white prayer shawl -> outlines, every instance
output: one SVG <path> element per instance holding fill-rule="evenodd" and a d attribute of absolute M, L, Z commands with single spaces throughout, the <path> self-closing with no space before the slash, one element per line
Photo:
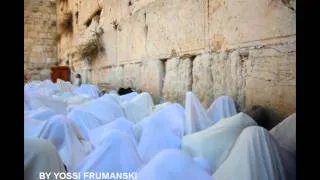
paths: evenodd
<path fill-rule="evenodd" d="M 53 116 L 58 115 L 58 114 L 49 108 L 45 107 L 41 107 L 39 108 L 34 110 L 28 111 L 27 112 L 26 114 L 25 112 L 25 118 L 29 119 L 44 120 L 42 121 L 50 119 Z"/>
<path fill-rule="evenodd" d="M 59 79 L 58 78 L 56 84 L 58 85 L 60 92 L 72 92 L 78 87 L 73 85 L 70 83 L 70 82 Z"/>
<path fill-rule="evenodd" d="M 170 102 L 163 102 L 165 103 L 158 104 L 153 107 L 153 113 L 156 112 L 160 111 L 161 110 L 171 104 L 173 103 Z"/>
<path fill-rule="evenodd" d="M 132 92 L 124 95 L 121 95 L 120 98 L 121 102 L 130 101 L 131 100 L 139 94 L 136 92 Z"/>
<path fill-rule="evenodd" d="M 98 127 L 102 125 L 103 123 L 96 117 L 90 113 L 76 108 L 69 112 L 67 116 L 79 129 L 85 140 L 90 141 L 89 134 L 88 136 L 89 131 Z"/>
<path fill-rule="evenodd" d="M 50 142 L 46 140 L 36 139 L 24 139 L 24 179 L 27 180 L 34 180 L 39 179 L 39 173 L 42 172 L 51 172 L 52 175 L 54 172 L 58 173 L 56 172 L 64 173 L 65 169 L 62 161 L 56 150 L 56 148 Z M 56 179 L 55 176 L 51 175 L 48 180 L 52 180 Z"/>
<path fill-rule="evenodd" d="M 109 132 L 114 130 L 118 130 L 122 132 L 127 134 L 132 140 L 135 145 L 137 145 L 137 142 L 134 133 L 133 125 L 135 125 L 132 122 L 123 117 L 120 117 L 114 121 L 109 123 L 102 126 L 97 127 L 89 131 L 88 134 L 91 143 L 96 147 L 101 144 L 101 143 L 109 133 Z"/>
<path fill-rule="evenodd" d="M 144 126 L 141 136 L 138 147 L 138 151 L 144 163 L 146 163 L 150 160 L 156 155 L 163 150 L 168 149 L 180 149 L 181 147 L 181 138 L 174 134 L 171 130 L 171 129 L 167 128 L 164 126 L 158 126 L 159 123 L 149 123 L 145 128 Z"/>
<path fill-rule="evenodd" d="M 225 159 L 228 155 L 230 150 L 241 132 L 245 127 L 256 125 L 256 122 L 250 117 L 244 113 L 241 112 L 233 116 L 228 118 L 222 119 L 219 122 L 207 129 L 190 135 L 184 136 L 182 140 L 182 149 L 189 154 L 194 157 L 200 156 L 208 160 L 210 164 L 211 171 L 214 172 Z"/>
<path fill-rule="evenodd" d="M 214 123 L 218 122 L 220 119 L 229 117 L 234 115 L 237 114 L 236 107 L 235 109 L 235 104 L 232 98 L 228 96 L 221 96 L 216 99 L 215 100 L 208 109 L 207 111 L 210 118 Z"/>
<path fill-rule="evenodd" d="M 295 165 L 290 167 L 293 169 L 286 169 L 286 167 L 283 163 L 281 155 L 282 153 L 282 149 L 273 138 L 266 129 L 256 126 L 252 126 L 243 130 L 236 142 L 230 153 L 228 157 L 221 165 L 213 175 L 213 179 L 219 180 L 221 179 L 236 180 L 242 179 L 249 180 L 295 180 Z"/>
<path fill-rule="evenodd" d="M 205 110 L 198 99 L 195 94 L 191 92 L 187 92 L 186 94 L 185 107 L 186 123 L 185 126 L 185 133 L 188 134 L 189 134 L 203 130 L 213 125 L 214 124 L 214 120 L 213 122 L 208 115 L 207 111 Z"/>
<path fill-rule="evenodd" d="M 281 122 L 273 128 L 270 131 L 270 132 L 277 141 L 278 141 L 279 145 L 288 151 L 295 157 L 296 157 L 296 113 L 294 113 Z"/>
<path fill-rule="evenodd" d="M 76 95 L 71 97 L 70 97 L 65 100 L 65 101 L 68 105 L 69 106 L 73 106 L 82 104 L 89 101 L 90 100 L 92 99 L 88 96 L 84 95 Z"/>
<path fill-rule="evenodd" d="M 179 150 L 173 149 L 168 149 L 163 151 L 158 154 L 145 166 L 140 171 L 138 176 L 139 180 L 211 180 L 211 176 L 194 162 L 191 157 Z"/>
<path fill-rule="evenodd" d="M 144 129 L 148 128 L 148 125 L 152 123 L 159 127 L 165 128 L 177 136 L 181 138 L 184 134 L 185 129 L 184 131 L 185 118 L 184 109 L 180 104 L 174 103 L 166 106 L 156 112 L 153 113 L 149 116 L 145 118 L 135 125 L 135 130 L 139 140 L 141 134 Z"/>
<path fill-rule="evenodd" d="M 130 137 L 125 133 L 115 130 L 114 131 L 110 131 L 103 141 L 101 145 L 95 148 L 95 150 L 90 153 L 73 171 L 76 172 L 96 172 L 113 173 L 117 172 L 119 173 L 124 172 L 129 173 L 138 171 L 142 164 L 142 162 L 136 150 L 136 148 Z"/>
<path fill-rule="evenodd" d="M 77 78 L 74 78 L 73 84 L 74 86 L 78 86 L 78 88 L 81 84 L 81 79 L 76 77 Z"/>
<path fill-rule="evenodd" d="M 56 113 L 61 114 L 66 114 L 67 112 L 67 104 L 61 100 L 55 99 L 50 96 L 43 96 L 45 95 L 38 94 L 34 93 L 36 94 L 29 94 L 28 96 L 28 100 L 31 110 L 37 109 L 41 107 L 46 107 L 52 110 Z"/>
<path fill-rule="evenodd" d="M 48 122 L 46 121 L 37 120 L 33 119 L 30 119 L 25 116 L 24 119 L 24 137 L 27 138 L 36 138 L 40 137 L 42 130 Z"/>
<path fill-rule="evenodd" d="M 25 92 L 27 95 L 36 94 L 40 94 L 44 96 L 50 96 L 59 92 L 59 90 L 58 86 L 50 81 L 46 80 L 48 81 L 43 81 L 35 82 L 35 81 L 25 84 L 24 88 Z"/>
<path fill-rule="evenodd" d="M 67 123 L 68 119 L 61 115 L 57 115 L 52 117 L 46 121 L 40 121 L 28 119 L 25 120 L 25 138 L 36 138 L 45 139 L 51 141 L 53 145 L 57 148 L 58 152 L 64 163 L 67 167 L 69 169 L 73 167 L 80 161 L 84 158 L 90 149 L 82 144 L 75 133 L 73 128 L 70 123 Z"/>
<path fill-rule="evenodd" d="M 209 161 L 201 157 L 194 157 L 193 159 L 196 164 L 203 169 L 209 174 L 211 175 L 212 173 L 210 166 Z"/>
<path fill-rule="evenodd" d="M 123 108 L 125 112 L 125 114 L 128 120 L 133 121 L 131 122 L 136 123 L 141 120 L 145 117 L 149 116 L 152 112 L 152 109 L 154 104 L 151 95 L 148 93 L 144 92 L 140 94 L 139 94 L 129 101 L 126 101 L 122 103 Z"/>
<path fill-rule="evenodd" d="M 111 103 L 117 106 L 121 106 L 120 98 L 121 97 L 116 94 L 104 94 L 104 95 L 98 98 L 98 100 L 104 101 L 110 103 Z"/>
<path fill-rule="evenodd" d="M 105 124 L 106 124 L 120 117 L 124 117 L 124 114 L 122 109 L 121 106 L 117 105 L 116 105 L 113 103 L 104 101 L 97 99 L 93 100 L 92 100 L 86 103 L 76 107 L 73 109 L 78 109 L 90 113 L 99 119 L 102 125 Z"/>
<path fill-rule="evenodd" d="M 88 97 L 95 99 L 93 98 L 98 98 L 99 96 L 99 90 L 97 86 L 90 84 L 81 84 L 81 86 L 79 88 L 75 89 L 74 93 L 77 95 L 85 95 L 90 96 Z"/>

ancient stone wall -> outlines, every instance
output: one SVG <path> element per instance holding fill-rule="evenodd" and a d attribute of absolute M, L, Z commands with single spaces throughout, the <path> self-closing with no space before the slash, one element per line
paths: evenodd
<path fill-rule="evenodd" d="M 296 104 L 295 100 L 296 46 L 296 14 L 295 0 L 288 1 L 274 0 L 132 0 L 99 0 L 95 1 L 79 0 L 59 0 L 57 6 L 59 24 L 66 10 L 73 13 L 73 32 L 68 35 L 62 35 L 58 47 L 58 56 L 64 61 L 69 60 L 78 72 L 85 74 L 87 80 L 97 84 L 106 83 L 113 87 L 131 87 L 150 92 L 157 103 L 162 98 L 168 101 L 177 101 L 183 104 L 186 91 L 192 91 L 196 93 L 205 107 L 209 106 L 215 98 L 221 95 L 230 95 L 235 99 L 240 109 L 256 104 L 264 105 L 276 111 L 281 118 L 295 111 Z M 86 51 L 90 52 L 85 55 L 78 51 L 85 46 Z M 79 39 L 85 39 L 82 41 L 84 46 L 79 46 Z"/>
<path fill-rule="evenodd" d="M 57 61 L 57 44 L 56 40 L 57 36 L 56 7 L 56 2 L 53 0 L 24 0 L 24 53 L 24 68 L 26 72 L 30 74 L 33 80 L 42 80 L 50 78 L 50 67 L 54 65 Z"/>

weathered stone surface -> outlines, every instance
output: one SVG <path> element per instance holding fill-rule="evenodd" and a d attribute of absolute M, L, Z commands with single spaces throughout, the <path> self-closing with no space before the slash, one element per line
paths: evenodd
<path fill-rule="evenodd" d="M 236 102 L 240 107 L 244 107 L 244 103 L 243 99 L 244 97 L 243 93 L 244 83 L 242 71 L 243 69 L 243 64 L 244 59 L 240 59 L 240 55 L 238 51 L 235 51 L 230 53 L 223 52 L 218 54 L 213 54 L 213 62 L 211 68 L 212 77 L 213 81 L 213 87 L 212 92 L 213 90 L 214 100 L 218 97 L 223 95 L 227 95 L 233 97 Z"/>
<path fill-rule="evenodd" d="M 24 30 L 24 66 L 26 67 L 25 71 L 32 71 L 31 79 L 35 79 L 42 80 L 49 78 L 48 71 L 51 65 L 55 63 L 57 58 L 57 54 L 56 45 L 53 39 L 57 33 L 56 27 L 52 27 L 50 22 L 56 20 L 56 8 L 55 3 L 52 4 L 48 1 L 32 0 L 34 1 L 25 1 L 24 12 L 24 19 L 25 23 Z"/>
<path fill-rule="evenodd" d="M 140 85 L 141 75 L 141 64 L 126 64 L 128 65 L 124 65 L 123 72 L 124 75 L 123 80 L 123 87 L 127 88 L 129 87 L 137 89 L 141 89 Z"/>
<path fill-rule="evenodd" d="M 145 57 L 146 51 L 145 45 L 146 43 L 146 38 L 145 19 L 144 10 L 140 10 L 142 11 L 137 12 L 126 21 L 121 21 L 119 25 L 117 30 L 118 32 L 118 59 L 119 63 L 134 62 L 140 61 Z"/>
<path fill-rule="evenodd" d="M 185 96 L 182 92 L 192 85 L 192 89 L 198 96 L 205 107 L 209 106 L 216 97 L 223 95 L 228 95 L 233 97 L 241 109 L 254 104 L 264 105 L 275 110 L 282 116 L 295 112 L 295 36 L 296 32 L 295 28 L 295 0 L 285 1 L 251 0 L 238 1 L 226 0 L 211 0 L 207 1 L 191 0 L 102 0 L 81 2 L 80 7 L 75 7 L 79 0 L 68 0 L 68 10 L 79 11 L 79 22 L 74 24 L 74 34 L 69 36 L 63 35 L 58 44 L 58 55 L 64 60 L 71 59 L 77 72 L 88 71 L 93 67 L 91 81 L 95 83 L 108 83 L 114 87 L 132 87 L 150 92 L 156 101 L 163 97 L 168 100 L 183 101 Z M 90 17 L 98 6 L 103 8 L 98 25 L 104 32 L 100 39 L 103 47 L 89 65 L 85 64 L 83 59 L 75 57 L 70 58 L 71 49 L 75 47 L 80 31 L 87 28 L 84 24 L 86 17 Z M 43 27 L 35 25 L 40 24 L 48 25 L 38 18 L 48 16 L 38 13 L 33 15 L 34 21 L 27 17 L 25 29 L 33 32 L 25 36 L 25 43 L 31 44 L 38 35 L 45 37 L 36 45 L 46 47 L 41 49 L 35 46 L 30 52 L 25 49 L 24 53 L 36 62 L 40 62 L 40 58 L 53 55 L 46 46 L 52 43 L 52 38 L 49 34 L 53 29 L 48 27 L 48 32 L 42 32 Z M 198 55 L 194 60 L 179 60 L 186 55 Z M 158 59 L 167 59 L 166 64 Z M 62 14 L 57 9 L 58 17 Z M 162 81 L 165 74 L 166 81 Z"/>
<path fill-rule="evenodd" d="M 51 79 L 51 70 L 47 69 L 44 69 L 40 70 L 40 74 L 39 72 L 40 78 L 41 80 L 50 79 Z"/>
<path fill-rule="evenodd" d="M 86 1 L 81 1 L 80 5 L 80 9 L 79 17 L 78 22 L 79 20 L 79 24 L 85 24 L 92 16 L 96 11 L 100 9 L 99 5 L 97 0 L 89 1 L 88 1 L 84 0 Z"/>
<path fill-rule="evenodd" d="M 103 53 L 105 58 L 102 60 L 105 60 L 101 63 L 102 67 L 104 65 L 117 65 L 118 61 L 118 43 L 117 39 L 118 35 L 117 36 L 117 31 L 110 29 L 102 35 L 101 39 L 102 41 L 102 46 L 104 51 L 100 53 Z"/>
<path fill-rule="evenodd" d="M 156 104 L 157 103 L 158 103 L 160 99 L 161 92 L 162 86 L 162 80 L 164 76 L 164 66 L 160 60 L 148 60 L 142 62 L 141 77 L 141 90 L 144 91 L 149 92 L 153 98 Z"/>
<path fill-rule="evenodd" d="M 284 1 L 254 0 L 237 1 L 229 0 L 209 0 L 209 31 L 210 43 L 213 49 L 227 48 L 227 46 L 240 43 L 270 39 L 296 34 L 296 13 L 283 4 Z"/>
<path fill-rule="evenodd" d="M 105 73 L 103 73 L 103 77 L 104 75 L 106 80 L 105 82 L 110 84 L 112 87 L 119 88 L 123 86 L 123 67 L 119 66 L 119 67 L 110 68 L 106 69 Z"/>
<path fill-rule="evenodd" d="M 206 54 L 199 55 L 194 59 L 193 64 L 192 72 L 193 78 L 192 90 L 197 96 L 202 103 L 204 107 L 208 107 L 212 102 L 214 97 L 213 86 L 213 81 L 211 73 L 212 61 L 212 57 L 210 54 L 206 53 Z"/>
<path fill-rule="evenodd" d="M 207 1 L 191 0 L 178 1 L 166 0 L 158 0 L 146 6 L 147 44 L 147 52 L 148 58 L 154 59 L 157 58 L 164 58 L 169 57 L 174 50 L 178 54 L 190 53 L 203 50 L 205 47 L 205 30 Z"/>
<path fill-rule="evenodd" d="M 245 100 L 246 106 L 250 106 L 256 104 L 268 107 L 278 113 L 279 117 L 276 117 L 270 126 L 274 125 L 285 117 L 296 111 L 296 53 L 292 44 L 286 44 L 288 45 L 271 46 L 261 49 L 254 49 L 249 51 L 250 55 L 248 60 L 246 63 L 246 72 L 245 81 L 246 85 L 245 92 Z"/>
<path fill-rule="evenodd" d="M 190 91 L 192 87 L 192 62 L 189 58 L 185 59 L 172 58 L 172 59 L 167 60 L 165 64 L 165 75 L 163 89 L 162 93 L 165 101 L 178 102 L 183 104 L 185 99 L 185 95 L 187 91 Z"/>

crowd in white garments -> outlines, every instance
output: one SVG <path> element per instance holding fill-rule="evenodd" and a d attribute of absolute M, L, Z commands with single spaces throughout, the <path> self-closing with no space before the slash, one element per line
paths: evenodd
<path fill-rule="evenodd" d="M 150 94 L 146 92 L 132 92 L 121 96 L 114 90 L 101 95 L 97 86 L 90 84 L 82 84 L 76 87 L 69 82 L 59 80 L 55 83 L 47 81 L 33 81 L 26 84 L 24 88 L 25 96 L 24 128 L 25 148 L 25 170 L 24 175 L 26 180 L 37 180 L 40 172 L 68 172 L 73 173 L 100 172 L 136 173 L 135 179 L 144 180 L 273 180 L 296 180 L 296 119 L 295 112 L 269 131 L 263 127 L 264 122 L 268 120 L 266 110 L 260 106 L 255 106 L 242 112 L 237 111 L 235 103 L 230 96 L 221 96 L 216 98 L 208 109 L 204 108 L 197 97 L 193 92 L 186 92 L 185 105 L 173 102 L 167 102 L 160 104 L 155 104 Z M 74 179 L 89 179 L 84 176 L 79 176 Z M 55 179 L 54 175 L 47 179 Z"/>

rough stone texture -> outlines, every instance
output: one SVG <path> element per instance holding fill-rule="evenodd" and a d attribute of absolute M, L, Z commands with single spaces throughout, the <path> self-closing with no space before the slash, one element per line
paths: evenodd
<path fill-rule="evenodd" d="M 169 57 L 174 52 L 180 55 L 187 53 L 191 53 L 203 50 L 205 47 L 205 29 L 206 17 L 207 1 L 191 0 L 176 1 L 168 0 L 158 0 L 146 7 L 147 11 L 146 17 L 147 35 L 147 52 L 148 58 L 160 58 Z"/>
<path fill-rule="evenodd" d="M 57 60 L 56 52 L 57 52 L 56 46 L 55 39 L 57 33 L 56 26 L 56 5 L 55 1 L 37 0 L 25 0 L 24 3 L 24 61 L 25 71 L 27 71 L 31 74 L 31 79 L 38 80 L 50 79 L 50 73 L 47 72 L 50 68 Z M 41 70 L 44 69 L 44 71 Z"/>
<path fill-rule="evenodd" d="M 233 97 L 241 109 L 254 104 L 264 105 L 273 109 L 279 113 L 279 117 L 283 117 L 295 111 L 295 59 L 296 25 L 295 0 L 285 1 L 251 0 L 236 1 L 230 0 L 210 0 L 206 1 L 192 0 L 129 0 L 111 0 L 85 1 L 81 0 L 68 0 L 62 11 L 61 4 L 57 7 L 57 16 L 59 20 L 63 12 L 71 10 L 74 15 L 73 34 L 69 35 L 62 35 L 58 45 L 58 56 L 64 62 L 69 58 L 77 72 L 87 73 L 88 82 L 101 83 L 109 83 L 110 87 L 133 86 L 144 91 L 149 91 L 157 102 L 161 97 L 179 100 L 184 99 L 185 94 L 181 95 L 182 89 L 192 84 L 192 89 L 198 96 L 205 107 L 209 106 L 216 97 L 223 95 L 228 95 Z M 74 50 L 79 34 L 88 28 L 82 24 L 90 19 L 98 8 L 102 8 L 98 25 L 103 31 L 100 41 L 103 46 L 89 64 L 84 63 L 85 59 L 78 56 Z M 183 59 L 194 55 L 198 56 L 189 64 L 173 64 L 177 61 L 171 58 Z M 189 75 L 183 74 L 191 71 L 192 80 L 189 84 Z M 34 56 L 41 47 L 35 47 Z M 78 23 L 74 14 L 79 12 Z M 163 76 L 166 76 L 166 82 L 161 81 Z M 29 63 L 36 68 L 40 65 Z M 36 57 L 30 61 L 38 62 Z M 164 62 L 168 58 L 166 69 Z M 28 44 L 31 40 L 25 38 Z"/>
<path fill-rule="evenodd" d="M 244 83 L 242 71 L 243 69 L 243 64 L 244 59 L 241 59 L 238 50 L 230 53 L 223 52 L 218 54 L 213 54 L 213 62 L 211 68 L 211 73 L 213 81 L 213 87 L 212 91 L 215 99 L 220 96 L 225 95 L 232 96 L 237 104 L 241 107 L 244 107 L 243 94 Z"/>
<path fill-rule="evenodd" d="M 127 64 L 129 65 L 125 65 L 123 69 L 124 78 L 123 81 L 123 86 L 126 88 L 130 87 L 133 88 L 137 89 L 141 89 L 140 83 L 141 71 L 141 64 Z"/>
<path fill-rule="evenodd" d="M 124 80 L 123 75 L 124 77 L 123 72 L 123 67 L 119 66 L 120 67 L 117 67 L 106 69 L 106 73 L 104 73 L 105 79 L 106 79 L 106 83 L 109 83 L 112 87 L 119 88 L 123 86 L 123 78 Z"/>
<path fill-rule="evenodd" d="M 237 45 L 243 43 L 277 38 L 296 34 L 296 13 L 283 4 L 284 1 L 256 0 L 235 1 L 233 0 L 209 0 L 209 31 L 210 43 L 213 49 L 227 48 L 228 45 Z"/>
<path fill-rule="evenodd" d="M 141 77 L 141 90 L 144 91 L 149 92 L 153 98 L 155 103 L 158 103 L 160 100 L 161 91 L 162 87 L 162 80 L 164 76 L 164 66 L 160 60 L 147 60 L 142 62 Z"/>
<path fill-rule="evenodd" d="M 145 57 L 146 51 L 145 49 L 146 45 L 146 33 L 147 33 L 145 29 L 145 14 L 144 16 L 145 10 L 141 10 L 137 12 L 131 17 L 126 21 L 122 21 L 119 26 L 118 29 L 118 62 L 120 63 L 131 62 L 140 61 Z"/>
<path fill-rule="evenodd" d="M 269 46 L 262 49 L 253 49 L 249 51 L 249 58 L 246 64 L 246 70 L 245 81 L 246 85 L 245 92 L 245 102 L 247 106 L 258 104 L 266 106 L 278 113 L 273 122 L 269 122 L 271 127 L 281 120 L 285 117 L 296 111 L 296 52 L 295 43 L 293 44 L 286 44 Z"/>
<path fill-rule="evenodd" d="M 192 90 L 197 96 L 202 103 L 204 107 L 208 107 L 212 102 L 214 98 L 213 85 L 213 79 L 211 73 L 212 60 L 212 56 L 210 54 L 206 53 L 206 54 L 199 55 L 194 59 L 192 72 L 193 78 Z"/>
<path fill-rule="evenodd" d="M 92 18 L 92 14 L 94 14 L 100 8 L 97 0 L 93 0 L 89 1 L 85 0 L 80 0 L 82 1 L 78 1 L 80 6 L 79 12 L 79 18 L 78 20 L 79 24 L 83 25 L 84 24 Z"/>
<path fill-rule="evenodd" d="M 168 60 L 167 60 L 165 64 L 165 75 L 163 89 L 162 91 L 163 95 L 165 101 L 178 102 L 184 104 L 185 96 L 186 92 L 191 90 L 192 86 L 192 62 L 190 58 L 184 59 L 173 58 Z"/>

